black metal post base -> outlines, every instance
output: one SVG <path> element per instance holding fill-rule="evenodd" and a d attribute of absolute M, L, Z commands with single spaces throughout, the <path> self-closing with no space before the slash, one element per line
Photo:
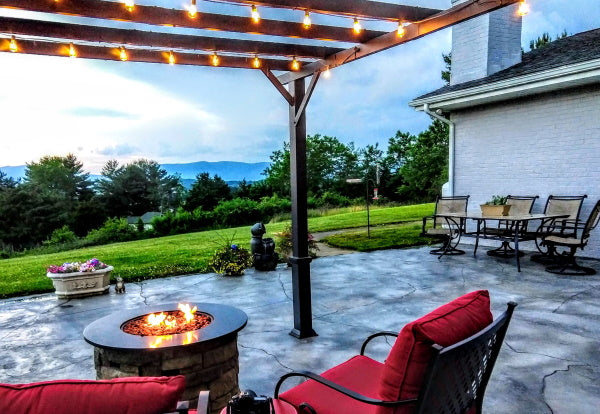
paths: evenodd
<path fill-rule="evenodd" d="M 502 241 L 502 245 L 495 249 L 487 251 L 487 255 L 496 257 L 507 258 L 511 258 L 515 257 L 515 249 L 512 248 L 509 241 Z M 519 257 L 523 257 L 525 254 L 521 251 L 519 251 Z"/>
<path fill-rule="evenodd" d="M 291 330 L 289 334 L 294 337 L 298 339 L 304 339 L 306 338 L 318 336 L 318 334 L 311 328 L 307 330 L 300 330 L 295 328 Z"/>

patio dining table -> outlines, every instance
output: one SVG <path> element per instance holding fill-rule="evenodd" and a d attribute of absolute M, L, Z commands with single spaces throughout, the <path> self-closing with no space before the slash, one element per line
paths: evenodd
<path fill-rule="evenodd" d="M 482 215 L 481 212 L 467 212 L 463 213 L 439 213 L 435 215 L 445 219 L 448 226 L 453 228 L 457 228 L 459 232 L 459 240 L 462 235 L 476 237 L 474 252 L 475 256 L 476 254 L 480 238 L 507 241 L 513 242 L 517 267 L 518 271 L 521 272 L 519 246 L 519 241 L 533 240 L 544 235 L 540 229 L 548 229 L 555 220 L 568 217 L 568 215 L 560 214 L 526 214 L 499 216 Z M 491 221 L 506 222 L 510 224 L 505 227 L 503 232 L 497 234 L 489 235 L 484 232 L 487 220 Z M 476 222 L 476 231 L 472 232 L 466 231 L 466 220 L 472 220 Z M 525 231 L 531 222 L 539 222 L 534 232 Z"/>

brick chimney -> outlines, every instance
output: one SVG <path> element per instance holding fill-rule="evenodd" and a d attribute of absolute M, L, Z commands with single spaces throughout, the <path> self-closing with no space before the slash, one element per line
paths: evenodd
<path fill-rule="evenodd" d="M 451 85 L 457 84 L 485 77 L 518 63 L 521 61 L 521 40 L 522 18 L 517 15 L 518 3 L 508 6 L 453 26 L 452 31 L 452 54 Z M 452 6 L 462 3 L 468 0 L 452 0 Z"/>

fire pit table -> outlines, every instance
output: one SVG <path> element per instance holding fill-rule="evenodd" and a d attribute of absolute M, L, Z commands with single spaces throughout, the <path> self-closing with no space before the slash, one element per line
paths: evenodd
<path fill-rule="evenodd" d="M 209 390 L 212 412 L 217 413 L 224 407 L 232 396 L 239 392 L 238 377 L 239 367 L 237 341 L 237 333 L 246 326 L 247 316 L 244 312 L 231 306 L 209 303 L 196 303 L 189 306 L 197 307 L 196 315 L 208 324 L 199 329 L 189 330 L 180 333 L 157 335 L 142 335 L 127 333 L 122 329 L 138 319 L 164 315 L 169 319 L 174 320 L 173 314 L 178 312 L 178 304 L 165 304 L 120 311 L 109 315 L 95 321 L 86 327 L 83 334 L 86 341 L 94 346 L 94 357 L 97 379 L 108 379 L 133 376 L 163 376 L 184 375 L 186 379 L 186 388 L 182 398 L 191 402 L 194 407 L 200 390 Z"/>

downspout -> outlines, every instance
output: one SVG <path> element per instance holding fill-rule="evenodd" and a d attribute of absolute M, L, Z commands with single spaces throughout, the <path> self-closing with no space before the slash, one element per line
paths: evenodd
<path fill-rule="evenodd" d="M 424 112 L 436 119 L 440 120 L 449 126 L 449 154 L 448 177 L 448 186 L 449 196 L 454 196 L 454 187 L 455 165 L 455 123 L 444 117 L 434 112 L 429 109 L 429 104 L 425 103 L 423 107 Z"/>

